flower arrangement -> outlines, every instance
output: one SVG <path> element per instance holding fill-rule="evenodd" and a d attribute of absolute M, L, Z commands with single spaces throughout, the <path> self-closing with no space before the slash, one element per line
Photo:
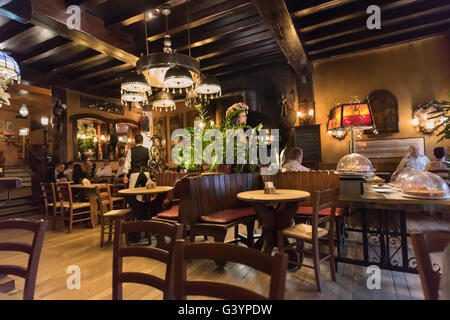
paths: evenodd
<path fill-rule="evenodd" d="M 92 124 L 82 124 L 78 126 L 78 131 L 77 135 L 78 141 L 79 146 L 85 151 L 91 149 L 96 149 L 98 141 L 96 128 L 94 128 Z"/>

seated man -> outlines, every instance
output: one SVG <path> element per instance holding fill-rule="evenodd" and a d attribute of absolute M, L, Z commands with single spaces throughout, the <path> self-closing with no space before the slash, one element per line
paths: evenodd
<path fill-rule="evenodd" d="M 99 177 L 110 177 L 114 174 L 112 174 L 112 170 L 110 166 L 110 163 L 108 159 L 104 159 L 103 164 L 104 162 L 104 164 L 103 168 L 99 168 L 96 173 L 96 176 Z"/>
<path fill-rule="evenodd" d="M 55 167 L 54 169 L 50 169 L 46 176 L 47 177 L 47 181 L 45 182 L 53 183 L 66 182 L 70 180 L 64 175 L 64 168 L 65 168 L 64 164 L 60 163 L 58 163 Z"/>
<path fill-rule="evenodd" d="M 411 145 L 409 148 L 409 154 L 401 160 L 397 168 L 397 170 L 404 169 L 402 168 L 408 167 L 420 170 L 425 170 L 426 165 L 430 162 L 430 161 L 426 155 L 420 154 L 419 149 L 416 145 Z"/>
<path fill-rule="evenodd" d="M 124 158 L 120 158 L 118 161 L 119 168 L 118 169 L 115 175 L 118 178 L 123 178 L 124 173 L 123 169 L 124 170 L 125 159 Z"/>
<path fill-rule="evenodd" d="M 300 148 L 295 148 L 290 151 L 289 155 L 288 160 L 282 167 L 288 171 L 298 172 L 301 171 L 310 171 L 310 169 L 303 166 L 302 167 L 303 154 L 303 150 Z"/>

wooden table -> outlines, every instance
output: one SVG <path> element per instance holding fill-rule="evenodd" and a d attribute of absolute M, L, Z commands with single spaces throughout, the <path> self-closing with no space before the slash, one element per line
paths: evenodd
<path fill-rule="evenodd" d="M 146 199 L 149 205 L 148 208 L 148 216 L 151 217 L 155 216 L 159 211 L 166 197 L 168 192 L 173 190 L 173 187 L 169 186 L 158 186 L 152 189 L 147 189 L 147 187 L 143 187 L 126 189 L 118 190 L 118 194 L 125 197 L 125 199 L 130 197 L 139 195 L 146 196 Z M 150 196 L 155 194 L 158 196 L 152 201 Z"/>
<path fill-rule="evenodd" d="M 82 190 L 86 192 L 88 196 L 88 200 L 90 204 L 91 210 L 91 220 L 94 228 L 98 223 L 98 216 L 97 218 L 98 210 L 98 204 L 97 199 L 96 188 L 97 186 L 106 185 L 104 184 L 92 184 L 88 185 L 78 184 L 72 184 L 70 189 L 75 189 Z"/>
<path fill-rule="evenodd" d="M 8 195 L 7 200 L 1 203 L 0 207 L 5 206 L 10 202 L 10 190 L 13 189 L 22 187 L 22 179 L 17 177 L 0 177 L 0 192 L 4 191 L 2 190 L 7 190 Z"/>
<path fill-rule="evenodd" d="M 277 189 L 274 194 L 265 194 L 263 190 L 257 190 L 242 192 L 237 195 L 237 198 L 242 201 L 250 202 L 258 215 L 262 218 L 262 236 L 261 243 L 256 245 L 265 253 L 271 254 L 273 249 L 277 244 L 277 236 L 278 232 L 290 226 L 293 218 L 297 211 L 300 203 L 310 197 L 310 193 L 304 191 L 285 189 Z"/>
<path fill-rule="evenodd" d="M 363 246 L 364 256 L 363 260 L 352 259 L 340 256 L 335 259 L 341 262 L 367 266 L 375 264 L 381 268 L 396 271 L 417 273 L 414 257 L 409 257 L 408 251 L 406 217 L 406 212 L 438 212 L 443 213 L 444 219 L 450 221 L 450 199 L 440 200 L 427 200 L 410 198 L 402 196 L 400 192 L 393 189 L 393 193 L 380 193 L 371 189 L 372 184 L 364 183 L 364 194 L 359 197 L 346 197 L 341 195 L 339 202 L 339 207 L 347 207 L 358 208 L 362 218 L 362 226 Z M 373 209 L 377 212 L 378 226 L 376 229 L 372 228 L 370 230 L 366 222 L 366 209 Z M 373 239 L 375 244 L 379 244 L 379 254 L 375 251 L 375 256 L 370 259 L 369 254 L 369 238 Z M 398 216 L 399 220 L 399 231 L 394 230 L 389 225 L 389 218 Z M 401 253 L 401 262 L 396 260 L 394 256 L 399 250 Z M 393 252 L 389 248 L 395 244 L 398 244 Z"/>

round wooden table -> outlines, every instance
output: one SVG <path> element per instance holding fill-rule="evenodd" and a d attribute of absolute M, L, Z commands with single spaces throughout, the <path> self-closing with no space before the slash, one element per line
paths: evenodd
<path fill-rule="evenodd" d="M 304 191 L 287 189 L 277 189 L 275 193 L 271 194 L 265 194 L 263 190 L 257 190 L 242 192 L 237 195 L 237 198 L 242 201 L 250 202 L 258 215 L 262 218 L 262 240 L 256 246 L 260 248 L 263 252 L 271 254 L 274 247 L 277 246 L 277 232 L 283 230 L 291 225 L 291 222 L 298 209 L 299 203 L 310 197 L 310 193 Z"/>
<path fill-rule="evenodd" d="M 139 195 L 146 196 L 147 201 L 149 205 L 148 208 L 148 215 L 151 217 L 155 216 L 159 211 L 166 197 L 168 192 L 173 190 L 173 187 L 169 186 L 158 186 L 152 189 L 147 189 L 147 187 L 142 187 L 126 189 L 119 190 L 118 193 L 123 196 L 127 199 L 127 198 Z M 158 196 L 152 201 L 150 196 L 155 194 Z"/>

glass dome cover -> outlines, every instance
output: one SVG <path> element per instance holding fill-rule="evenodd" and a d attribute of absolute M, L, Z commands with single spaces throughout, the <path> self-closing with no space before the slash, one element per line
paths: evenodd
<path fill-rule="evenodd" d="M 410 177 L 417 173 L 423 172 L 420 170 L 409 167 L 405 167 L 394 172 L 390 180 L 390 184 L 400 189 L 402 189 L 403 186 L 406 180 Z"/>
<path fill-rule="evenodd" d="M 402 194 L 407 197 L 417 198 L 422 199 L 443 199 L 450 198 L 450 190 L 448 185 L 446 181 L 437 175 L 432 173 L 423 171 L 416 172 L 404 181 L 402 189 Z"/>
<path fill-rule="evenodd" d="M 337 166 L 337 171 L 339 174 L 352 175 L 364 175 L 369 176 L 373 175 L 373 167 L 371 162 L 368 158 L 363 155 L 355 153 L 352 153 L 341 158 Z"/>

